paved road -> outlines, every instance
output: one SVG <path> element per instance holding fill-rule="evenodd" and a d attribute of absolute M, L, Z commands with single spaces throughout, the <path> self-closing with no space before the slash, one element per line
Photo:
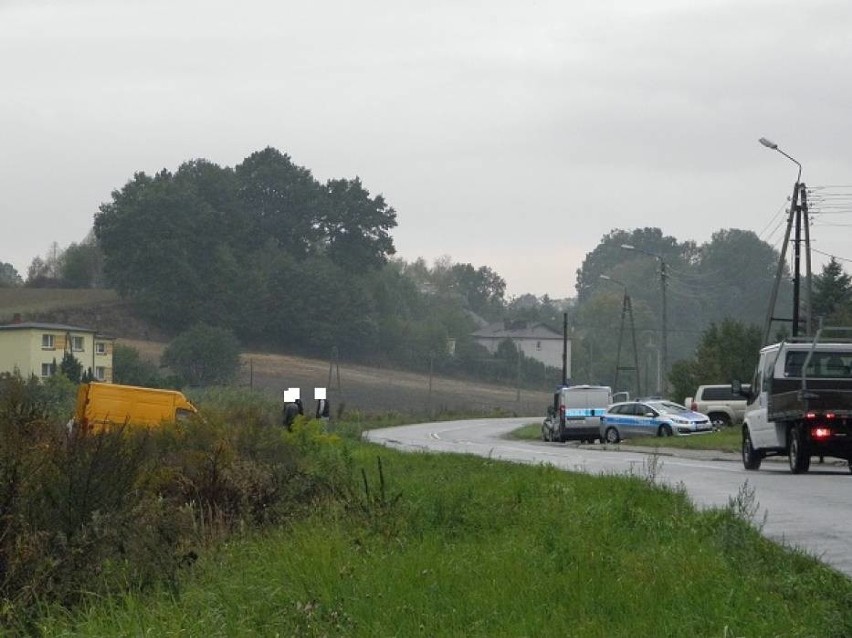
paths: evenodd
<path fill-rule="evenodd" d="M 743 489 L 746 480 L 759 506 L 756 521 L 765 521 L 762 532 L 772 539 L 802 548 L 847 575 L 852 577 L 852 478 L 846 466 L 827 461 L 824 465 L 813 463 L 808 474 L 792 476 L 785 461 L 766 459 L 758 472 L 745 472 L 737 454 L 706 452 L 692 453 L 663 448 L 655 454 L 624 446 L 611 446 L 543 443 L 539 441 L 519 441 L 503 438 L 506 433 L 524 424 L 541 421 L 539 417 L 506 419 L 485 419 L 412 425 L 368 431 L 365 436 L 369 441 L 404 450 L 422 450 L 471 454 L 524 463 L 546 463 L 571 471 L 624 474 L 632 472 L 645 477 L 656 461 L 656 479 L 672 485 L 683 484 L 694 502 L 701 507 L 724 506 Z"/>

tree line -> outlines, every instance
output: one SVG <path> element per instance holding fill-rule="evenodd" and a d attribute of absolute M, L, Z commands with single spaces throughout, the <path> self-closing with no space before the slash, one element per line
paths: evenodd
<path fill-rule="evenodd" d="M 340 357 L 450 373 L 472 373 L 491 380 L 516 382 L 519 370 L 532 386 L 558 382 L 559 376 L 507 346 L 492 356 L 469 336 L 482 320 L 543 322 L 561 333 L 562 313 L 569 312 L 573 351 L 572 382 L 615 384 L 618 367 L 630 361 L 633 335 L 623 333 L 625 295 L 631 296 L 639 369 L 621 373 L 618 384 L 651 390 L 658 365 L 661 336 L 663 263 L 666 267 L 667 334 L 670 368 L 677 362 L 694 360 L 703 337 L 730 320 L 743 330 L 762 325 L 778 259 L 777 251 L 749 230 L 719 229 L 706 244 L 677 240 L 657 228 L 613 229 L 585 258 L 576 275 L 576 299 L 560 300 L 526 294 L 507 300 L 505 280 L 493 269 L 443 258 L 430 265 L 420 258 L 410 263 L 396 257 L 391 231 L 397 226 L 396 213 L 381 195 L 372 196 L 359 178 L 320 181 L 282 152 L 268 147 L 252 154 L 232 169 L 199 158 L 151 176 L 139 171 L 98 208 L 90 236 L 63 250 L 54 245 L 46 256 L 34 258 L 27 274 L 26 286 L 113 287 L 133 304 L 136 313 L 169 334 L 178 335 L 200 325 L 229 331 L 241 344 L 325 357 L 335 350 Z M 834 322 L 852 314 L 849 277 L 834 259 L 814 279 L 813 313 Z M 0 286 L 24 284 L 11 265 L 0 263 Z M 779 308 L 789 308 L 793 296 L 787 272 L 779 296 Z"/>

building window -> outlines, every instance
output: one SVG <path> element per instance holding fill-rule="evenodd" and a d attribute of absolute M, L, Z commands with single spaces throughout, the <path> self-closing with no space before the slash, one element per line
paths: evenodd
<path fill-rule="evenodd" d="M 52 364 L 48 363 L 41 363 L 41 377 L 46 378 L 52 376 Z"/>
<path fill-rule="evenodd" d="M 84 352 L 84 338 L 80 336 L 72 336 L 72 352 Z"/>
<path fill-rule="evenodd" d="M 106 368 L 102 366 L 95 367 L 94 376 L 96 380 L 100 381 L 104 381 L 106 377 Z"/>
<path fill-rule="evenodd" d="M 537 341 L 536 344 L 536 350 L 539 351 L 541 350 L 541 341 Z"/>
<path fill-rule="evenodd" d="M 54 335 L 50 334 L 42 334 L 42 349 L 49 349 L 51 350 L 55 348 Z"/>
<path fill-rule="evenodd" d="M 105 355 L 106 353 L 106 344 L 102 342 L 99 342 L 95 344 L 95 353 L 99 355 Z"/>

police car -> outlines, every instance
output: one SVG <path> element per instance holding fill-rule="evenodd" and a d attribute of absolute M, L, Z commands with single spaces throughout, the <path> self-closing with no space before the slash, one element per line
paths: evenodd
<path fill-rule="evenodd" d="M 660 436 L 687 435 L 713 432 L 714 428 L 707 416 L 690 410 L 682 405 L 664 400 L 655 400 L 651 401 L 637 401 L 616 403 L 610 406 L 605 414 L 601 417 L 600 430 L 601 439 L 607 443 L 618 443 L 621 439 L 639 436 Z"/>

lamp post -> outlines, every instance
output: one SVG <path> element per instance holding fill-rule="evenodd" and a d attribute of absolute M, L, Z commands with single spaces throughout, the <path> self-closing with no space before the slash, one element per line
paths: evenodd
<path fill-rule="evenodd" d="M 792 337 L 798 336 L 799 330 L 800 300 L 800 252 L 801 232 L 804 215 L 805 241 L 807 246 L 806 255 L 806 319 L 805 328 L 806 334 L 811 334 L 811 266 L 809 242 L 809 226 L 807 218 L 806 190 L 805 185 L 801 183 L 802 165 L 794 158 L 779 148 L 777 144 L 765 138 L 761 137 L 758 141 L 764 146 L 779 153 L 797 165 L 798 169 L 797 177 L 794 186 L 787 227 L 770 299 L 765 326 L 763 340 L 764 345 L 768 342 L 780 282 L 792 227 L 795 221 L 794 256 L 793 302 L 792 325 Z"/>
<path fill-rule="evenodd" d="M 662 305 L 661 310 L 661 327 L 660 372 L 658 372 L 658 390 L 661 395 L 665 396 L 668 392 L 668 383 L 667 379 L 668 369 L 668 346 L 667 323 L 667 296 L 666 292 L 667 266 L 665 261 L 661 255 L 639 248 L 629 244 L 622 244 L 621 248 L 627 250 L 639 252 L 659 260 L 660 266 L 661 294 Z"/>
<path fill-rule="evenodd" d="M 612 282 L 622 287 L 623 291 L 623 299 L 616 364 L 616 369 L 614 383 L 615 390 L 618 391 L 618 386 L 619 372 L 622 370 L 634 370 L 636 377 L 636 397 L 641 396 L 641 382 L 638 361 L 638 350 L 636 342 L 636 333 L 631 300 L 627 290 L 626 284 L 607 275 L 600 275 L 600 279 Z M 634 358 L 634 366 L 620 366 L 621 362 L 620 358 L 623 338 L 624 328 L 625 316 L 629 316 Z"/>

